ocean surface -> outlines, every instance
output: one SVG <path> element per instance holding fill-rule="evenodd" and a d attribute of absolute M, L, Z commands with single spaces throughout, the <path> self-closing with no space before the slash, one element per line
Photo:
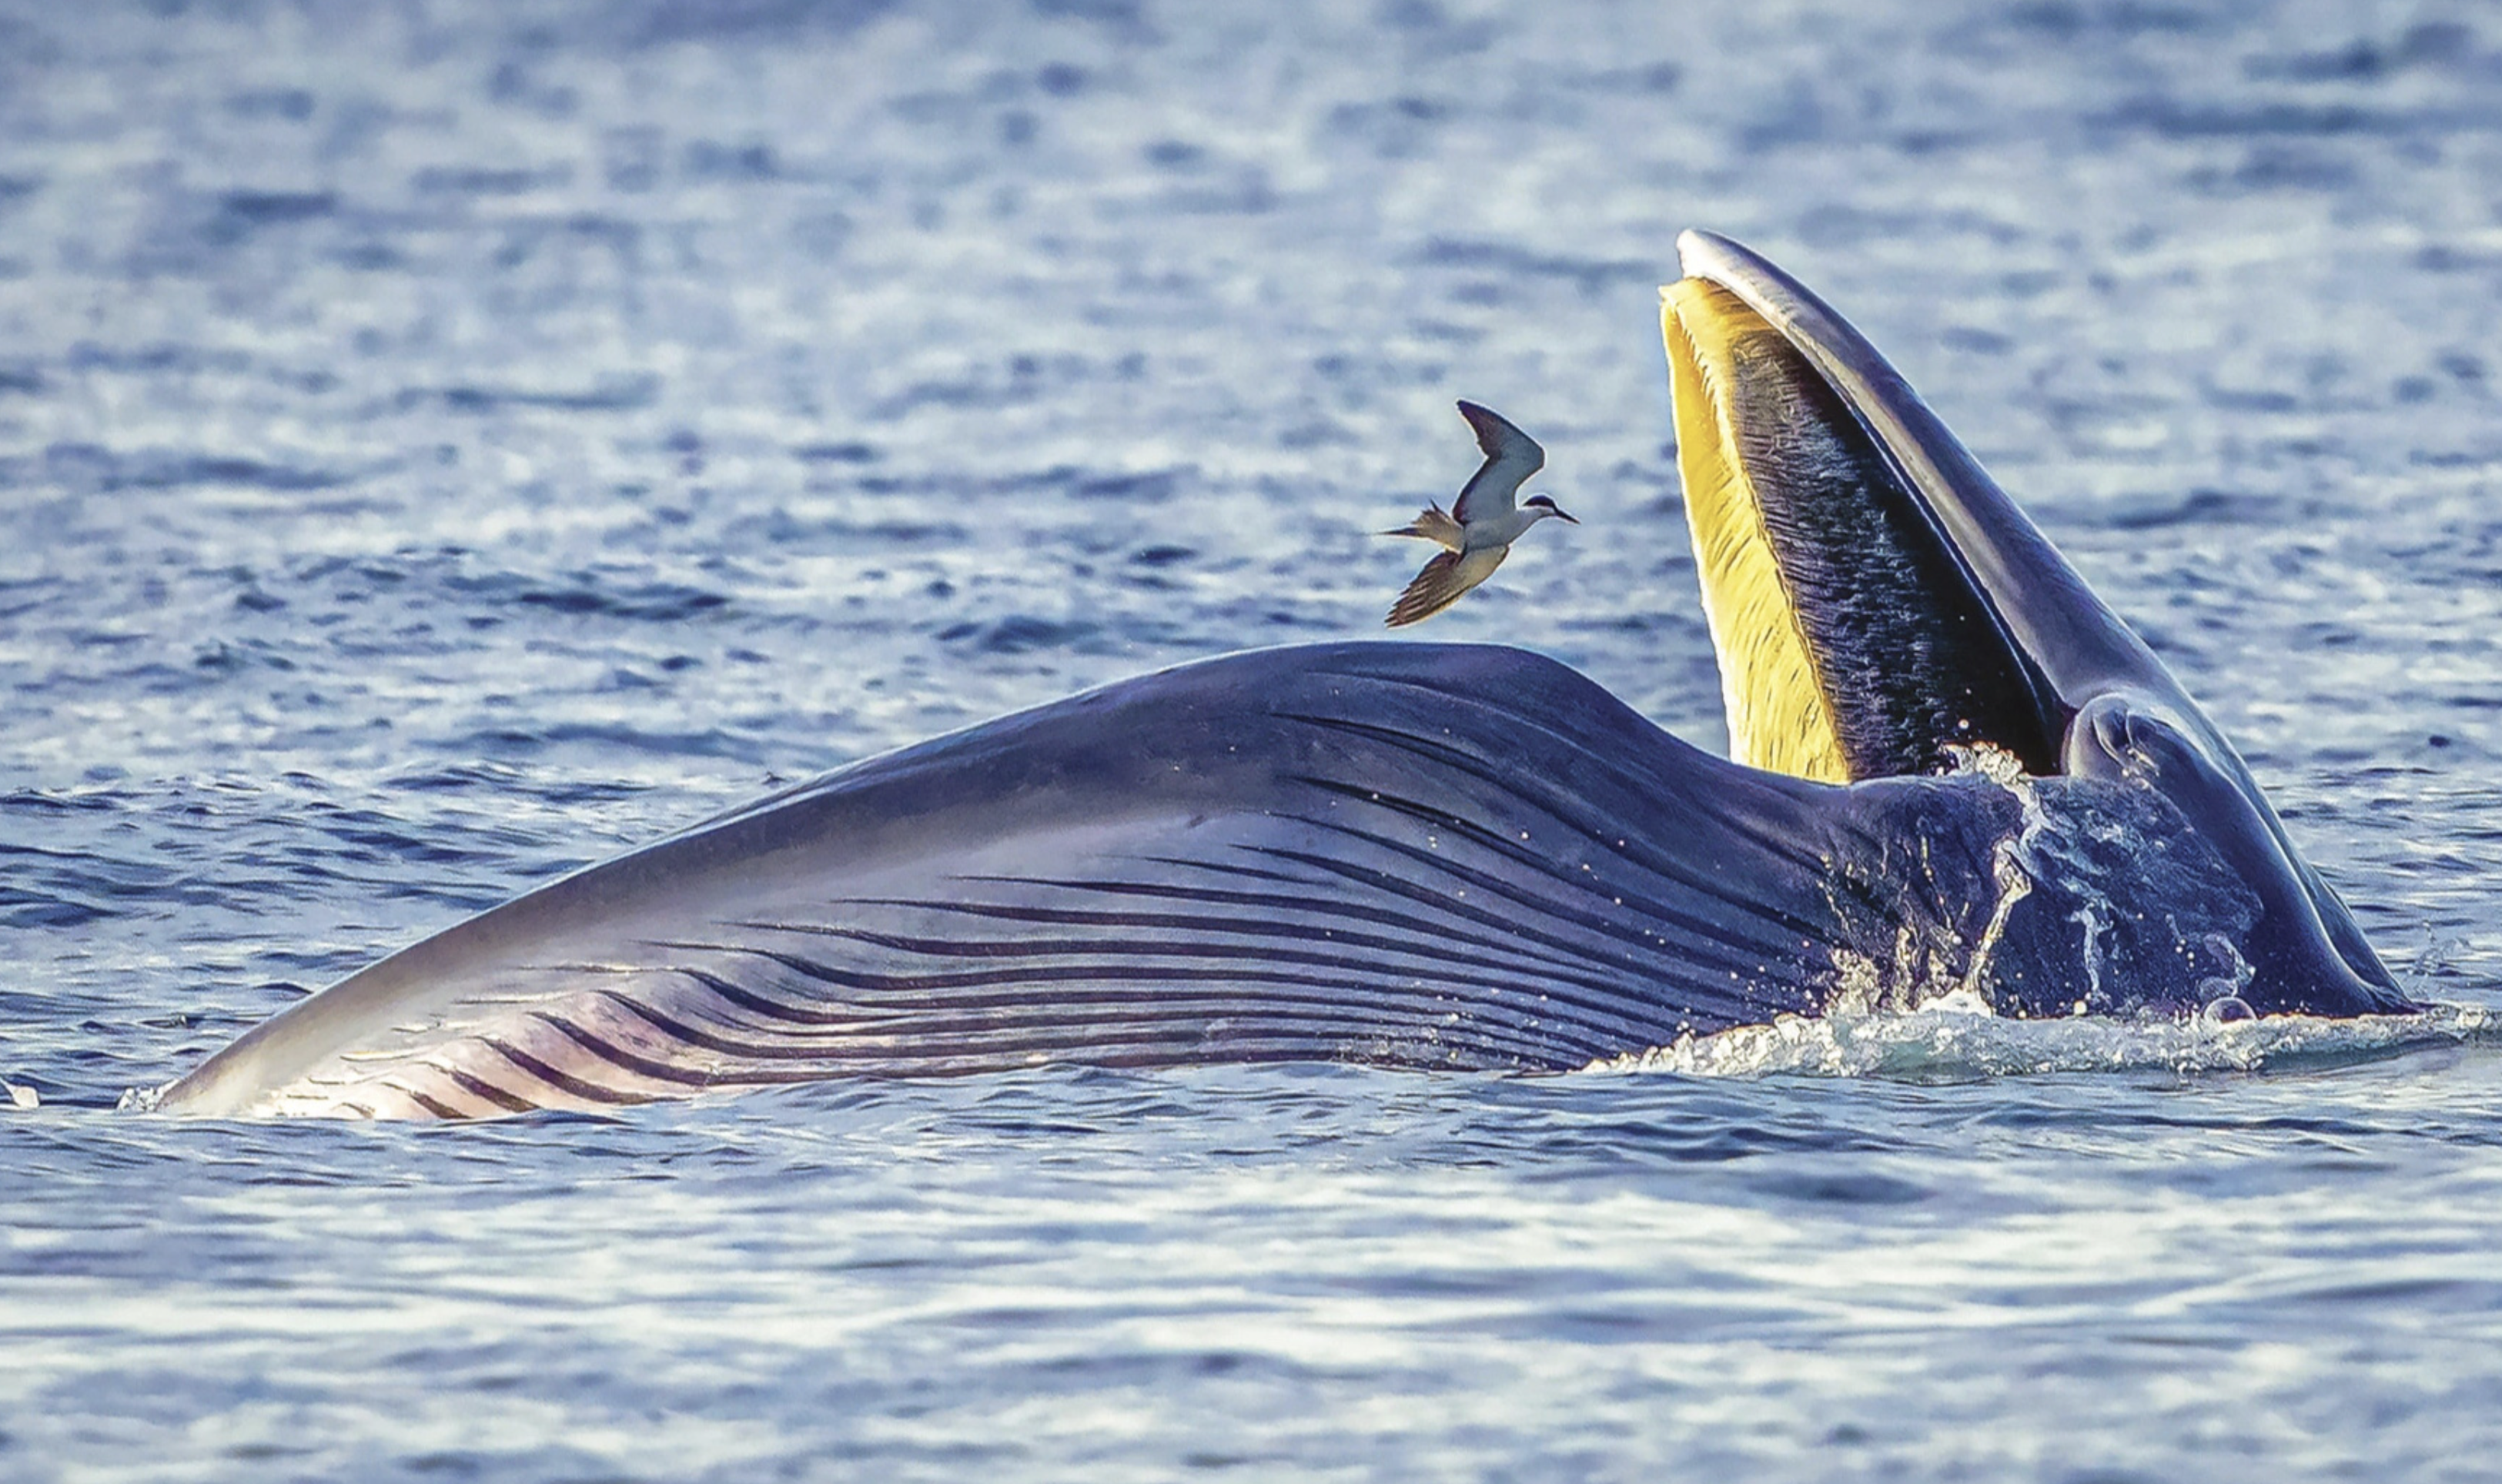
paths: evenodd
<path fill-rule="evenodd" d="M 2502 1447 L 2502 15 L 2467 0 L 1231 5 L 1167 1 L 0 5 L 0 1412 L 7 1480 L 1498 1479 L 2482 1480 Z M 2013 1025 L 1965 1011 L 1746 1031 L 1629 1067 L 1533 1078 L 1314 1066 L 820 1085 L 720 1100 L 462 1127 L 213 1124 L 117 1111 L 254 1023 L 375 956 L 565 870 L 844 761 L 1173 661 L 1272 643 L 1369 635 L 1419 554 L 1374 537 L 1475 466 L 1455 396 L 1493 404 L 1546 443 L 1545 488 L 1586 523 L 1549 527 L 1424 637 L 1514 642 L 1571 663 L 1703 746 L 1724 735 L 1674 477 L 1655 299 L 1680 227 L 1712 226 L 1766 250 L 1866 329 L 2212 710 L 2409 990 L 2442 1007 L 2414 1025 Z"/>

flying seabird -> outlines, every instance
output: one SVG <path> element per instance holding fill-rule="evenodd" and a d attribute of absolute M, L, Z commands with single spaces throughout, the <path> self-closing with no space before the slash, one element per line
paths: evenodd
<path fill-rule="evenodd" d="M 1537 442 L 1491 409 L 1461 399 L 1456 406 L 1472 427 L 1487 458 L 1462 489 L 1450 513 L 1432 503 L 1407 526 L 1383 533 L 1433 540 L 1446 549 L 1432 557 L 1392 607 L 1385 621 L 1390 627 L 1410 624 L 1442 611 L 1491 575 L 1503 563 L 1512 542 L 1538 521 L 1551 517 L 1580 523 L 1544 495 L 1534 495 L 1514 507 L 1519 487 L 1543 466 L 1545 453 Z"/>

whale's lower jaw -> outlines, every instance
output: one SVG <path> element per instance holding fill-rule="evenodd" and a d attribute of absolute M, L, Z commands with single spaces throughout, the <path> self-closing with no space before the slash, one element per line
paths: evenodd
<path fill-rule="evenodd" d="M 1569 669 L 1514 650 L 1348 643 L 1254 653 L 1149 676 L 875 760 L 555 884 L 400 953 L 272 1019 L 166 1092 L 169 1111 L 460 1116 L 618 1102 L 852 1073 L 942 1074 L 1058 1062 L 1130 1066 L 1277 1060 L 1351 1061 L 1418 1067 L 1562 1068 L 1819 1003 L 1834 976 L 1833 912 L 1814 787 L 1736 767 L 1677 742 Z"/>

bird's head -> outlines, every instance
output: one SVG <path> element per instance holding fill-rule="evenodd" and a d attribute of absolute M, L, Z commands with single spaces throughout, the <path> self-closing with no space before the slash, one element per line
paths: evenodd
<path fill-rule="evenodd" d="M 1553 517 L 1562 519 L 1572 523 L 1579 523 L 1577 519 L 1563 511 L 1547 496 L 1541 494 L 1529 497 L 1522 502 L 1522 508 L 1535 513 L 1538 517 Z"/>

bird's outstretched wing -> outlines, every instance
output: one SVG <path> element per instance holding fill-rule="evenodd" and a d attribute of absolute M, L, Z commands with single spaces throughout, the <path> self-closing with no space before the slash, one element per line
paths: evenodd
<path fill-rule="evenodd" d="M 1468 553 L 1446 551 L 1432 556 L 1393 606 L 1386 620 L 1388 626 L 1403 626 L 1441 612 L 1493 573 L 1507 554 L 1508 547 L 1495 547 Z"/>
<path fill-rule="evenodd" d="M 1463 399 L 1456 404 L 1472 428 L 1487 459 L 1464 487 L 1453 508 L 1453 514 L 1463 524 L 1512 511 L 1518 487 L 1542 467 L 1545 456 L 1541 446 L 1494 411 Z"/>

